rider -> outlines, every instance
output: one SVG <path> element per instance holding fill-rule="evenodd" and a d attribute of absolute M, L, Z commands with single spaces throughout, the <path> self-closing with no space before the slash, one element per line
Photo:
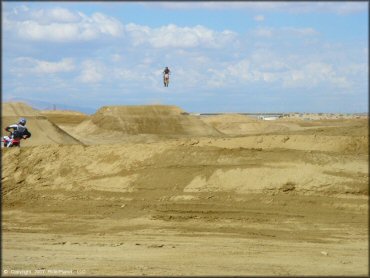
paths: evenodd
<path fill-rule="evenodd" d="M 168 84 L 169 76 L 171 72 L 169 68 L 167 67 L 166 67 L 163 72 L 164 84 L 165 87 L 168 87 Z M 167 78 L 167 83 L 166 81 Z"/>
<path fill-rule="evenodd" d="M 17 140 L 29 138 L 31 137 L 31 133 L 30 133 L 25 125 L 26 123 L 26 119 L 24 118 L 20 118 L 17 124 L 14 124 L 9 126 L 4 129 L 12 134 L 8 137 L 10 137 Z M 13 129 L 13 131 L 10 130 Z"/>

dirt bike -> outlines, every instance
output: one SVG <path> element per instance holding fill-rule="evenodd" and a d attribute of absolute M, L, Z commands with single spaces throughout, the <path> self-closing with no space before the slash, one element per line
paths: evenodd
<path fill-rule="evenodd" d="M 21 138 L 16 138 L 18 139 L 13 138 L 13 136 L 12 134 L 8 136 L 3 136 L 1 140 L 3 144 L 3 147 L 9 148 L 12 147 L 20 147 L 20 143 L 21 139 L 27 139 L 23 137 Z"/>
<path fill-rule="evenodd" d="M 169 74 L 164 74 L 164 78 L 163 76 L 164 80 L 164 86 L 167 87 L 168 87 L 169 81 Z"/>

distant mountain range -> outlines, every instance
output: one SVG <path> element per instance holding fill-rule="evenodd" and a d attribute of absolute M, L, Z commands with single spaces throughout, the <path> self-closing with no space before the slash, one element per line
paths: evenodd
<path fill-rule="evenodd" d="M 29 105 L 35 109 L 42 110 L 71 110 L 81 112 L 87 114 L 94 114 L 100 107 L 91 107 L 87 106 L 71 105 L 60 103 L 55 104 L 55 103 L 40 100 L 23 98 L 14 97 L 10 98 L 2 99 L 2 102 L 21 102 L 25 103 Z M 364 116 L 368 115 L 368 112 L 348 113 L 330 113 L 322 112 L 324 113 L 310 112 L 278 112 L 276 113 L 272 112 L 268 113 L 264 112 L 257 113 L 237 112 L 227 112 L 229 113 L 223 112 L 191 112 L 190 114 L 196 115 L 200 115 L 204 116 L 211 115 L 235 114 L 254 115 L 275 115 L 298 114 L 332 114 L 355 115 Z"/>
<path fill-rule="evenodd" d="M 82 112 L 87 114 L 91 114 L 95 113 L 98 108 L 92 107 L 83 106 L 71 105 L 60 103 L 55 104 L 50 102 L 40 100 L 21 98 L 6 98 L 8 99 L 3 99 L 2 102 L 21 102 L 25 103 L 29 105 L 35 109 L 42 110 L 70 110 Z"/>

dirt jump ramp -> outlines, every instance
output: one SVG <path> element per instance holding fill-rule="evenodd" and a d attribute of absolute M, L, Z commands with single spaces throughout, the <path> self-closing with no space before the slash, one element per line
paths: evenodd
<path fill-rule="evenodd" d="M 82 123 L 79 128 L 79 132 L 92 133 L 106 133 L 112 131 L 116 131 L 131 135 L 144 134 L 171 135 L 184 135 L 213 136 L 222 134 L 216 129 L 194 116 L 190 115 L 179 108 L 175 106 L 155 105 L 149 105 L 147 106 L 105 106 L 100 109 L 88 120 Z"/>

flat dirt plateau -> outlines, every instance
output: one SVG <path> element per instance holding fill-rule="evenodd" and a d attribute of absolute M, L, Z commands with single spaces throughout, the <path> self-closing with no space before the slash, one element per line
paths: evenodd
<path fill-rule="evenodd" d="M 47 136 L 50 130 L 59 135 L 44 141 L 41 136 L 24 141 L 21 148 L 2 149 L 2 274 L 11 276 L 24 275 L 155 275 L 160 276 L 203 275 L 284 275 L 368 275 L 368 117 L 307 120 L 285 118 L 272 121 L 259 120 L 239 115 L 203 117 L 190 115 L 175 107 L 157 106 L 123 107 L 103 107 L 93 115 L 85 115 L 68 111 L 46 111 L 30 112 L 29 124 Z M 13 103 L 7 118 L 22 116 L 22 110 Z"/>

